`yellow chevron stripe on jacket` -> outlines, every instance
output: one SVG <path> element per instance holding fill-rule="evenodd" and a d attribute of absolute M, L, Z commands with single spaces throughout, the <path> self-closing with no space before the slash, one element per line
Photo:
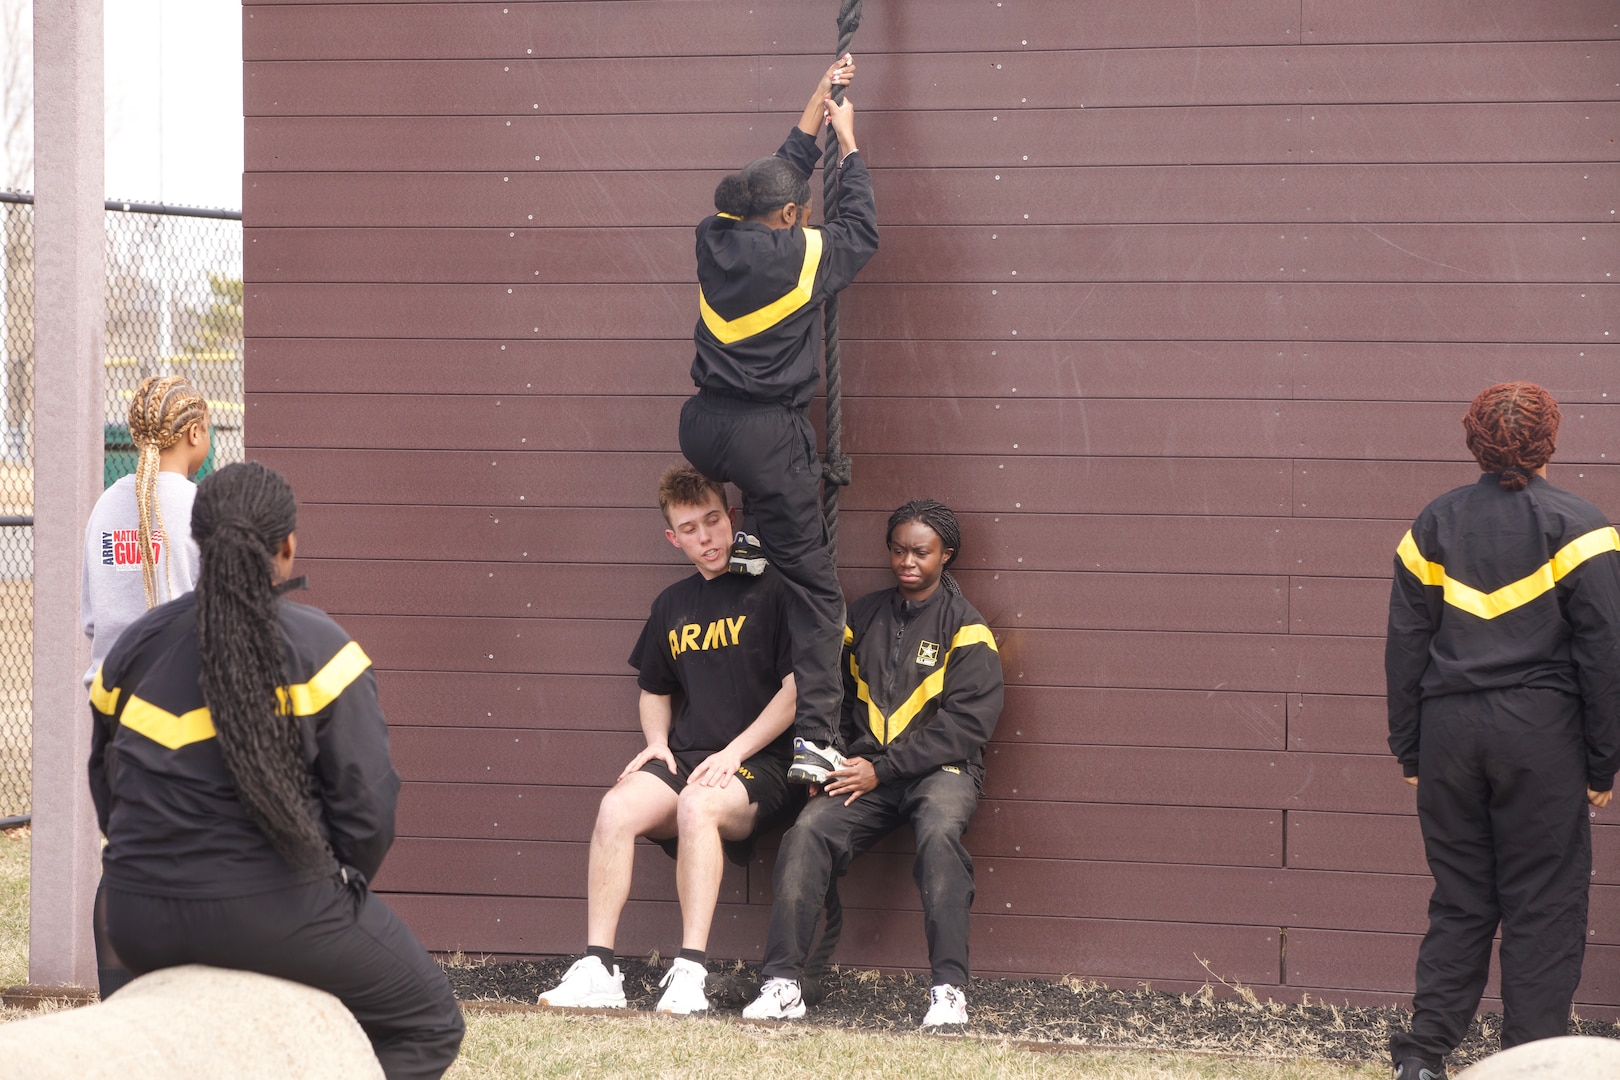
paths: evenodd
<path fill-rule="evenodd" d="M 975 644 L 985 644 L 993 651 L 999 651 L 989 628 L 983 623 L 965 625 L 956 632 L 946 653 L 936 669 L 886 718 L 872 699 L 868 684 L 862 679 L 855 657 L 851 654 L 849 662 L 852 675 L 855 679 L 858 699 L 866 703 L 868 711 L 868 726 L 880 744 L 888 744 L 902 733 L 930 701 L 942 694 L 950 660 L 957 648 Z M 853 630 L 846 627 L 845 644 L 853 644 Z"/>
<path fill-rule="evenodd" d="M 1525 577 L 1489 593 L 1483 592 L 1449 577 L 1443 565 L 1426 560 L 1419 551 L 1410 529 L 1397 548 L 1397 556 L 1408 571 L 1424 585 L 1442 588 L 1445 603 L 1483 619 L 1489 620 L 1525 605 L 1553 589 L 1557 583 L 1588 559 L 1603 553 L 1620 551 L 1620 534 L 1611 526 L 1590 531 L 1563 546 L 1550 561 Z"/>
<path fill-rule="evenodd" d="M 277 689 L 278 697 L 294 716 L 312 716 L 321 712 L 370 666 L 370 661 L 357 642 L 350 641 L 307 682 Z M 205 707 L 177 715 L 131 694 L 121 718 L 122 725 L 171 750 L 216 737 L 209 710 Z M 115 710 L 102 707 L 108 700 L 115 705 L 119 690 L 101 691 L 99 671 L 92 692 L 92 702 L 98 710 L 110 715 Z"/>
<path fill-rule="evenodd" d="M 94 677 L 89 693 L 89 698 L 92 705 L 97 711 L 109 716 L 116 712 L 117 703 L 120 693 L 118 688 L 108 689 L 104 687 L 102 679 L 102 665 L 98 665 Z"/>
<path fill-rule="evenodd" d="M 796 287 L 772 303 L 732 320 L 726 320 L 711 308 L 700 286 L 699 304 L 703 322 L 721 344 L 731 344 L 767 330 L 809 303 L 813 293 L 815 276 L 819 265 L 823 244 L 820 230 L 806 227 L 804 259 Z"/>

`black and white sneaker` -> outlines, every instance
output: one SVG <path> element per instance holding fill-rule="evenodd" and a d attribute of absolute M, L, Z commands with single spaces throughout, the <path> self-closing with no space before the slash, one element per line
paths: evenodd
<path fill-rule="evenodd" d="M 794 751 L 792 761 L 787 774 L 788 780 L 793 783 L 824 785 L 830 771 L 840 768 L 844 765 L 844 757 L 830 745 L 824 747 L 796 736 L 793 741 Z"/>
<path fill-rule="evenodd" d="M 1413 1057 L 1402 1060 L 1396 1067 L 1395 1080 L 1447 1080 L 1446 1074 L 1443 1067 L 1431 1067 L 1420 1058 Z"/>
<path fill-rule="evenodd" d="M 786 1020 L 803 1018 L 806 1010 L 797 981 L 783 978 L 771 978 L 764 983 L 758 998 L 743 1009 L 743 1018 L 750 1019 Z"/>
<path fill-rule="evenodd" d="M 761 576 L 769 563 L 757 537 L 739 530 L 734 537 L 728 568 L 730 573 L 748 576 Z"/>
<path fill-rule="evenodd" d="M 926 1029 L 965 1025 L 969 1022 L 965 996 L 959 988 L 945 984 L 932 986 L 930 1005 L 920 1027 Z"/>

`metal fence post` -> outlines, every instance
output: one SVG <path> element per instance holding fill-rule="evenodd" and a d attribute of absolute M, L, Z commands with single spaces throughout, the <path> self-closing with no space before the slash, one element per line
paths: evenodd
<path fill-rule="evenodd" d="M 35 437 L 42 451 L 35 458 L 35 585 L 33 683 L 33 834 L 31 864 L 30 982 L 48 985 L 94 985 L 96 971 L 89 916 L 99 872 L 98 833 L 84 771 L 89 749 L 88 715 L 81 681 L 90 653 L 78 623 L 83 525 L 101 491 L 103 327 L 105 307 L 103 155 L 103 6 L 101 0 L 35 0 L 34 21 L 36 94 Z"/>

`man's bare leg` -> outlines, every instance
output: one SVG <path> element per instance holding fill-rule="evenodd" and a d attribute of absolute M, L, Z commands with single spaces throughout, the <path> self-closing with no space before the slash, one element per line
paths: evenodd
<path fill-rule="evenodd" d="M 724 866 L 722 842 L 746 839 L 753 829 L 758 805 L 749 802 L 747 791 L 742 782 L 734 778 L 723 787 L 688 785 L 680 795 L 676 815 L 679 840 L 676 875 L 683 925 L 682 948 L 705 951 L 721 884 Z"/>
<path fill-rule="evenodd" d="M 678 797 L 668 784 L 650 773 L 636 772 L 626 777 L 605 795 L 600 805 L 590 844 L 587 907 L 587 945 L 613 949 L 617 925 L 630 890 L 636 838 L 645 835 L 658 839 L 676 835 Z"/>

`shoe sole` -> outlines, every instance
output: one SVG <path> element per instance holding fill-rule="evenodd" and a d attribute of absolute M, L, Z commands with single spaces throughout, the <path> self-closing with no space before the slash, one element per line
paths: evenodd
<path fill-rule="evenodd" d="M 804 1018 L 806 1011 L 802 1003 L 796 1009 L 792 1009 L 774 1016 L 763 1016 L 744 1014 L 744 1019 L 773 1021 L 788 1020 L 796 1020 Z"/>
<path fill-rule="evenodd" d="M 824 767 L 794 765 L 788 770 L 787 778 L 790 782 L 802 784 L 813 784 L 820 785 L 826 782 L 830 770 Z"/>
<path fill-rule="evenodd" d="M 627 1008 L 627 999 L 621 997 L 616 999 L 602 998 L 589 998 L 583 1001 L 573 1002 L 565 1004 L 549 1002 L 543 996 L 538 999 L 538 1004 L 550 1008 L 562 1009 L 573 1008 L 613 1008 L 620 1009 Z"/>

